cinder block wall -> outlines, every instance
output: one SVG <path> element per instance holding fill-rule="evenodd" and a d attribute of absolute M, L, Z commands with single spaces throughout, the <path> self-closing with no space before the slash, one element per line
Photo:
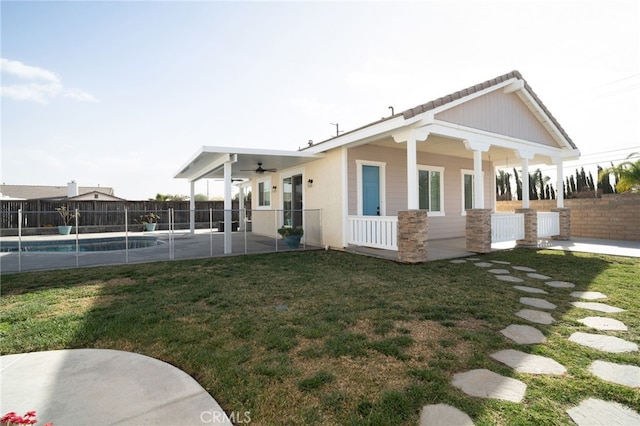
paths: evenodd
<path fill-rule="evenodd" d="M 571 236 L 587 238 L 640 241 L 640 193 L 624 193 L 620 194 L 603 194 L 602 198 L 572 199 L 565 200 L 564 207 L 570 209 L 571 231 Z M 530 202 L 530 207 L 539 211 L 549 211 L 556 206 L 556 200 L 534 200 Z M 521 201 L 498 201 L 495 208 L 499 212 L 511 212 L 521 207 Z"/>

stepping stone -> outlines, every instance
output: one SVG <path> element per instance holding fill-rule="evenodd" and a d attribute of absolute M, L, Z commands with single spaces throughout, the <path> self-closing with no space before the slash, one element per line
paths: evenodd
<path fill-rule="evenodd" d="M 452 425 L 469 426 L 473 426 L 474 424 L 471 418 L 467 414 L 456 408 L 446 404 L 438 404 L 432 405 L 423 406 L 421 413 L 419 426 L 448 426 Z"/>
<path fill-rule="evenodd" d="M 587 326 L 601 331 L 627 331 L 628 329 L 626 325 L 622 322 L 614 319 L 602 317 L 587 317 L 577 321 Z"/>
<path fill-rule="evenodd" d="M 517 282 L 517 283 L 525 281 L 523 279 L 509 275 L 496 275 L 496 278 L 503 281 L 512 282 Z"/>
<path fill-rule="evenodd" d="M 545 275 L 534 273 L 527 273 L 527 276 L 534 279 L 546 280 L 552 278 L 550 277 Z"/>
<path fill-rule="evenodd" d="M 640 388 L 640 367 L 628 365 L 618 364 L 596 360 L 589 366 L 589 371 L 603 380 L 634 388 Z"/>
<path fill-rule="evenodd" d="M 514 289 L 530 293 L 544 294 L 548 294 L 549 293 L 541 289 L 525 286 L 513 286 Z"/>
<path fill-rule="evenodd" d="M 550 324 L 555 321 L 549 313 L 540 311 L 527 309 L 524 309 L 514 314 L 519 317 L 535 323 L 542 324 Z"/>
<path fill-rule="evenodd" d="M 523 398 L 527 388 L 526 384 L 518 380 L 502 376 L 498 374 L 485 369 L 479 369 L 461 373 L 454 374 L 451 384 L 465 393 L 471 396 L 504 400 L 515 402 L 521 402 Z"/>
<path fill-rule="evenodd" d="M 510 262 L 506 261 L 494 260 L 490 261 L 493 263 L 506 265 L 510 265 Z"/>
<path fill-rule="evenodd" d="M 638 345 L 632 342 L 612 336 L 585 333 L 581 332 L 575 332 L 569 337 L 569 341 L 588 347 L 610 353 L 621 353 L 638 351 Z"/>
<path fill-rule="evenodd" d="M 546 341 L 546 337 L 537 329 L 533 327 L 526 325 L 515 325 L 513 324 L 500 331 L 504 336 L 519 344 L 534 344 L 543 343 Z"/>
<path fill-rule="evenodd" d="M 495 274 L 509 274 L 509 271 L 505 269 L 489 269 L 488 272 Z"/>
<path fill-rule="evenodd" d="M 557 375 L 561 375 L 567 372 L 566 368 L 551 358 L 529 354 L 517 350 L 507 349 L 491 354 L 490 357 L 512 368 L 521 373 Z"/>
<path fill-rule="evenodd" d="M 543 309 L 549 309 L 554 310 L 557 306 L 543 299 L 539 298 L 522 297 L 519 299 L 520 303 L 531 306 Z"/>
<path fill-rule="evenodd" d="M 565 411 L 578 426 L 610 425 L 636 425 L 640 424 L 640 415 L 631 409 L 623 405 L 616 402 L 609 402 L 593 398 L 584 399 L 578 406 Z"/>
<path fill-rule="evenodd" d="M 459 264 L 466 263 L 466 260 L 462 259 L 453 259 L 455 260 L 451 260 L 450 263 L 455 264 Z"/>
<path fill-rule="evenodd" d="M 601 292 L 589 291 L 584 292 L 578 291 L 570 293 L 570 296 L 577 298 L 591 300 L 602 299 L 607 298 L 607 296 Z"/>
<path fill-rule="evenodd" d="M 467 260 L 472 261 L 479 261 L 480 259 L 476 257 L 469 257 L 471 258 L 466 258 Z"/>
<path fill-rule="evenodd" d="M 564 281 L 550 281 L 545 283 L 547 285 L 556 288 L 571 288 L 575 287 L 575 284 L 573 283 L 568 282 Z"/>
<path fill-rule="evenodd" d="M 595 302 L 570 302 L 570 304 L 576 307 L 591 310 L 603 312 L 608 313 L 612 313 L 625 312 L 626 310 L 612 306 L 603 303 Z"/>
<path fill-rule="evenodd" d="M 536 272 L 536 270 L 528 267 L 518 266 L 512 266 L 512 268 L 519 271 L 528 272 Z"/>
<path fill-rule="evenodd" d="M 479 263 L 475 263 L 475 265 L 481 267 L 485 268 L 495 266 L 491 263 L 485 262 L 477 262 Z"/>

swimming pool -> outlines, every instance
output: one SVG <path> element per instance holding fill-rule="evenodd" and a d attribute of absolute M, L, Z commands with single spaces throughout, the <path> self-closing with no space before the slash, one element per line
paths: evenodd
<path fill-rule="evenodd" d="M 165 243 L 159 241 L 157 237 L 129 237 L 127 241 L 124 237 L 110 237 L 104 238 L 78 239 L 78 250 L 81 252 L 95 252 L 125 250 L 128 242 L 128 249 L 138 249 L 158 246 Z M 21 241 L 21 252 L 76 252 L 76 240 L 53 240 L 51 241 Z M 8 242 L 2 241 L 0 248 L 0 252 L 18 252 L 18 241 L 12 241 Z"/>

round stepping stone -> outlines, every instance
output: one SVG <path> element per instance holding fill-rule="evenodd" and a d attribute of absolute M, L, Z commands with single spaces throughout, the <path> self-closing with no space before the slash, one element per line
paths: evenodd
<path fill-rule="evenodd" d="M 477 266 L 481 267 L 486 268 L 494 266 L 492 263 L 484 262 L 480 262 L 476 263 L 473 263 Z"/>
<path fill-rule="evenodd" d="M 506 265 L 510 265 L 510 262 L 506 261 L 494 260 L 490 261 L 493 263 Z"/>
<path fill-rule="evenodd" d="M 518 266 L 512 266 L 512 268 L 519 271 L 528 272 L 536 272 L 536 270 L 528 267 Z"/>
<path fill-rule="evenodd" d="M 575 287 L 575 284 L 569 282 L 563 281 L 551 281 L 544 283 L 547 285 L 556 288 L 571 288 Z"/>
<path fill-rule="evenodd" d="M 595 302 L 570 302 L 570 304 L 576 307 L 591 310 L 608 313 L 612 313 L 625 312 L 626 310 L 612 306 L 603 303 Z"/>
<path fill-rule="evenodd" d="M 543 343 L 546 341 L 546 337 L 537 329 L 533 327 L 526 325 L 517 325 L 513 324 L 500 331 L 504 336 L 519 344 L 534 344 Z"/>
<path fill-rule="evenodd" d="M 526 384 L 518 380 L 502 376 L 498 374 L 485 369 L 479 369 L 461 373 L 454 374 L 451 384 L 465 393 L 471 396 L 504 400 L 515 402 L 521 402 L 523 398 L 527 388 Z"/>
<path fill-rule="evenodd" d="M 634 388 L 640 388 L 640 367 L 628 365 L 618 364 L 596 360 L 589 366 L 589 371 L 603 380 Z"/>
<path fill-rule="evenodd" d="M 524 280 L 520 278 L 509 275 L 496 275 L 496 278 L 503 281 L 512 282 L 517 282 L 515 283 L 523 282 Z"/>
<path fill-rule="evenodd" d="M 466 260 L 462 259 L 453 259 L 455 260 L 451 260 L 450 263 L 455 264 L 459 264 L 466 263 Z"/>
<path fill-rule="evenodd" d="M 472 261 L 479 261 L 480 259 L 476 257 L 469 257 L 471 258 L 467 258 L 467 260 Z"/>
<path fill-rule="evenodd" d="M 530 293 L 544 294 L 548 294 L 549 293 L 541 289 L 525 286 L 513 286 L 514 289 Z"/>
<path fill-rule="evenodd" d="M 557 306 L 543 299 L 539 298 L 522 297 L 519 299 L 520 303 L 527 305 L 543 309 L 552 309 L 550 310 L 556 309 Z"/>
<path fill-rule="evenodd" d="M 593 398 L 588 398 L 580 403 L 577 407 L 572 408 L 566 411 L 573 421 L 579 426 L 608 425 L 636 425 L 640 424 L 640 415 L 631 409 L 619 403 L 605 401 Z"/>
<path fill-rule="evenodd" d="M 523 309 L 515 314 L 517 316 L 524 319 L 534 323 L 543 324 L 550 324 L 555 321 L 549 313 L 540 311 L 527 309 Z"/>
<path fill-rule="evenodd" d="M 602 351 L 612 353 L 621 353 L 638 351 L 638 345 L 632 342 L 612 336 L 585 333 L 581 332 L 575 332 L 569 337 L 569 341 L 588 347 Z"/>
<path fill-rule="evenodd" d="M 512 368 L 521 373 L 556 375 L 561 375 L 567 372 L 566 368 L 551 358 L 529 354 L 517 350 L 507 349 L 491 354 L 490 357 Z"/>
<path fill-rule="evenodd" d="M 628 329 L 626 325 L 622 322 L 614 319 L 602 317 L 587 317 L 577 321 L 587 326 L 601 331 L 627 331 Z"/>
<path fill-rule="evenodd" d="M 570 296 L 577 298 L 589 300 L 603 299 L 608 297 L 606 295 L 600 292 L 590 291 L 580 292 L 582 291 L 578 291 L 570 293 Z"/>
<path fill-rule="evenodd" d="M 527 276 L 534 279 L 546 280 L 551 278 L 551 277 L 544 275 L 536 273 L 527 273 Z"/>
<path fill-rule="evenodd" d="M 432 405 L 423 406 L 421 413 L 419 426 L 448 426 L 452 425 L 469 426 L 473 426 L 474 424 L 471 418 L 467 414 L 456 408 L 446 404 L 438 404 Z"/>
<path fill-rule="evenodd" d="M 495 274 L 509 274 L 509 271 L 505 269 L 489 269 L 488 272 Z"/>

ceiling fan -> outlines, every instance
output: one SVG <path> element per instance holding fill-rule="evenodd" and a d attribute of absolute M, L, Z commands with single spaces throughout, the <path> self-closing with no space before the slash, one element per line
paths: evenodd
<path fill-rule="evenodd" d="M 247 170 L 241 170 L 244 171 L 253 171 L 257 174 L 262 174 L 266 172 L 274 172 L 278 169 L 266 169 L 262 167 L 262 162 L 257 162 L 258 166 L 255 170 L 251 169 Z"/>

